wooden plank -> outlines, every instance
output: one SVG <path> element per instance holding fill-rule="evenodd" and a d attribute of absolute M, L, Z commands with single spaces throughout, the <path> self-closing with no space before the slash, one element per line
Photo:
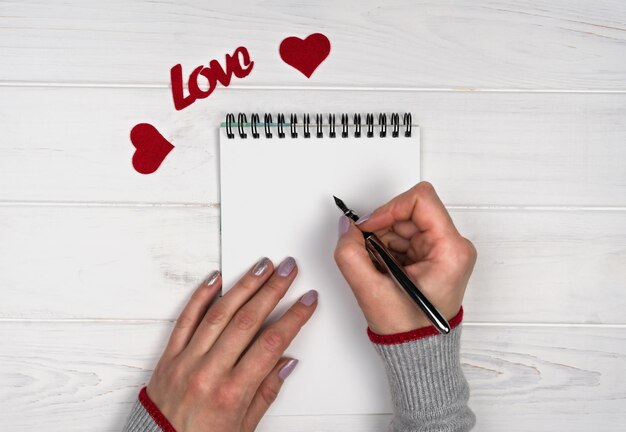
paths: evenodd
<path fill-rule="evenodd" d="M 626 121 L 626 95 L 615 94 L 499 93 L 420 93 L 353 91 L 308 91 L 295 93 L 291 91 L 222 91 L 180 113 L 173 112 L 167 91 L 151 89 L 2 88 L 0 92 L 0 119 L 4 133 L 0 169 L 0 201 L 57 201 L 215 203 L 219 201 L 217 126 L 228 112 L 303 112 L 303 106 L 310 112 L 413 112 L 414 121 L 422 126 L 423 177 L 434 183 L 448 205 L 475 205 L 626 206 Z M 142 175 L 132 170 L 131 159 L 134 151 L 129 138 L 130 129 L 139 122 L 152 122 L 176 147 L 155 174 Z"/>
<path fill-rule="evenodd" d="M 463 340 L 462 361 L 471 389 L 470 405 L 478 417 L 477 431 L 554 431 L 555 419 L 569 431 L 603 430 L 620 432 L 626 419 L 626 380 L 622 372 L 626 359 L 626 332 L 625 328 L 479 327 L 465 326 Z M 25 432 L 38 431 L 43 427 L 50 431 L 119 431 L 140 387 L 148 380 L 170 328 L 168 323 L 140 324 L 104 323 L 15 323 L 0 323 L 0 377 L 0 412 L 5 429 Z M 265 418 L 259 431 L 381 431 L 388 422 L 389 416 L 289 417 Z M 287 382 L 279 397 L 287 397 L 295 391 Z M 304 361 L 301 367 L 296 373 L 307 373 Z"/>
<path fill-rule="evenodd" d="M 625 329 L 581 328 L 469 327 L 465 330 L 462 351 L 462 359 L 471 390 L 470 406 L 474 409 L 478 419 L 476 430 L 485 431 L 520 430 L 554 431 L 558 421 L 558 429 L 587 431 L 599 428 L 614 431 L 622 430 L 626 420 L 626 381 L 622 373 L 626 358 Z"/>
<path fill-rule="evenodd" d="M 626 306 L 626 282 L 626 228 L 624 212 L 525 212 L 501 210 L 497 211 L 451 211 L 452 216 L 460 232 L 476 244 L 480 255 L 465 298 L 468 321 L 483 322 L 615 323 L 625 323 L 623 311 Z"/>
<path fill-rule="evenodd" d="M 49 207 L 17 207 L 0 207 L 0 236 L 3 240 L 3 254 L 0 264 L 0 317 L 16 319 L 91 318 L 140 319 L 175 319 L 196 284 L 219 264 L 219 214 L 217 209 L 199 208 Z M 474 322 L 594 323 L 625 324 L 623 311 L 626 307 L 626 226 L 623 212 L 526 212 L 502 210 L 477 211 L 453 210 L 452 215 L 462 234 L 474 241 L 479 251 L 479 259 L 467 293 L 465 304 L 468 320 Z"/>
<path fill-rule="evenodd" d="M 5 65 L 0 72 L 0 80 L 26 82 L 169 84 L 169 67 L 181 62 L 186 72 L 214 58 L 222 59 L 240 45 L 247 46 L 256 64 L 252 74 L 236 85 L 305 85 L 473 89 L 488 88 L 625 90 L 626 66 L 623 47 L 626 40 L 626 9 L 620 0 L 583 1 L 482 1 L 467 0 L 451 2 L 386 2 L 383 8 L 376 0 L 340 2 L 324 1 L 308 5 L 282 1 L 267 3 L 252 0 L 214 4 L 197 0 L 155 3 L 145 0 L 108 6 L 94 0 L 41 2 L 31 0 L 2 4 L 0 32 L 0 55 Z M 282 62 L 278 54 L 279 41 L 290 35 L 304 36 L 318 31 L 325 33 L 332 42 L 331 55 L 309 80 Z"/>
<path fill-rule="evenodd" d="M 3 240 L 3 258 L 0 263 L 2 318 L 174 318 L 198 283 L 219 265 L 219 237 L 217 212 L 208 208 L 183 209 L 179 208 L 69 207 L 10 207 L 0 209 L 0 228 Z"/>

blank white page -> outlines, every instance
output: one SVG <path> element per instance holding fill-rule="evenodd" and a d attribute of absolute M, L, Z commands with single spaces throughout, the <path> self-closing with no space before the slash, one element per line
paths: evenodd
<path fill-rule="evenodd" d="M 298 263 L 299 274 L 277 309 L 269 318 L 272 322 L 306 291 L 315 289 L 319 292 L 318 309 L 286 351 L 286 355 L 299 359 L 300 363 L 286 381 L 276 401 L 269 411 L 269 415 L 327 415 L 391 413 L 391 403 L 383 365 L 366 334 L 367 325 L 349 286 L 335 264 L 333 254 L 337 237 L 338 220 L 341 214 L 333 199 L 334 194 L 360 215 L 367 213 L 418 182 L 420 178 L 420 153 L 419 128 L 414 126 L 411 137 L 391 137 L 389 129 L 386 137 L 380 138 L 375 127 L 376 137 L 354 138 L 352 127 L 349 138 L 341 138 L 339 127 L 336 138 L 315 138 L 315 130 L 311 127 L 311 138 L 304 138 L 299 126 L 299 138 L 291 138 L 287 124 L 284 139 L 277 138 L 276 128 L 272 127 L 273 138 L 267 139 L 259 126 L 260 139 L 253 139 L 247 126 L 247 138 L 242 140 L 234 127 L 235 139 L 228 139 L 224 126 L 220 130 L 222 270 L 225 292 L 261 257 L 268 256 L 277 266 L 284 257 L 293 256 Z"/>

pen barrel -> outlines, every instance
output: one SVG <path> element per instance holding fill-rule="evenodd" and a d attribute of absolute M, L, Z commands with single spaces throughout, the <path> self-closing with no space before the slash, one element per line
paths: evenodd
<path fill-rule="evenodd" d="M 385 268 L 396 284 L 400 286 L 413 300 L 417 304 L 427 317 L 440 333 L 447 334 L 451 331 L 450 326 L 447 321 L 430 301 L 424 295 L 404 271 L 402 266 L 391 254 L 380 240 L 375 234 L 371 234 L 364 239 L 367 248 L 378 262 L 381 267 Z"/>

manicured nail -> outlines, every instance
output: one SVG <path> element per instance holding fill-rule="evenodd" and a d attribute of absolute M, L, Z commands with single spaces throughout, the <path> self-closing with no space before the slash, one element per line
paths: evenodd
<path fill-rule="evenodd" d="M 359 218 L 355 223 L 357 225 L 362 223 L 366 221 L 371 217 L 372 213 L 372 212 L 369 213 Z"/>
<path fill-rule="evenodd" d="M 338 232 L 339 236 L 341 236 L 347 232 L 349 228 L 350 224 L 350 220 L 344 215 L 341 215 L 339 220 L 338 227 Z"/>
<path fill-rule="evenodd" d="M 315 290 L 310 290 L 301 297 L 299 301 L 305 305 L 306 307 L 310 306 L 317 300 L 318 296 L 318 292 Z"/>
<path fill-rule="evenodd" d="M 213 271 L 205 281 L 205 285 L 210 286 L 214 284 L 217 280 L 220 275 L 220 271 Z"/>
<path fill-rule="evenodd" d="M 270 262 L 269 258 L 265 257 L 264 257 L 257 263 L 253 269 L 253 273 L 255 276 L 259 276 L 263 274 L 269 266 Z"/>
<path fill-rule="evenodd" d="M 296 260 L 292 257 L 288 257 L 282 261 L 279 265 L 277 271 L 277 272 L 280 276 L 285 277 L 289 275 L 293 270 L 296 264 Z"/>
<path fill-rule="evenodd" d="M 291 359 L 280 369 L 278 375 L 280 379 L 284 381 L 293 371 L 297 365 L 299 361 L 296 359 Z"/>

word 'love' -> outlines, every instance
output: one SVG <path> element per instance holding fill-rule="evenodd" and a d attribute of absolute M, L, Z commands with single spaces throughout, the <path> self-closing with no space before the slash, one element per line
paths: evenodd
<path fill-rule="evenodd" d="M 208 97 L 215 89 L 217 81 L 225 87 L 229 85 L 233 74 L 238 78 L 245 78 L 251 71 L 255 62 L 250 60 L 250 55 L 245 47 L 238 47 L 232 55 L 226 54 L 226 72 L 217 60 L 211 60 L 208 66 L 199 66 L 194 69 L 189 76 L 187 84 L 189 95 L 184 96 L 182 65 L 178 64 L 172 67 L 170 72 L 172 93 L 176 110 L 181 110 L 189 106 L 198 99 L 202 99 Z M 206 80 L 209 86 L 206 90 L 201 88 L 198 81 L 201 75 Z"/>

